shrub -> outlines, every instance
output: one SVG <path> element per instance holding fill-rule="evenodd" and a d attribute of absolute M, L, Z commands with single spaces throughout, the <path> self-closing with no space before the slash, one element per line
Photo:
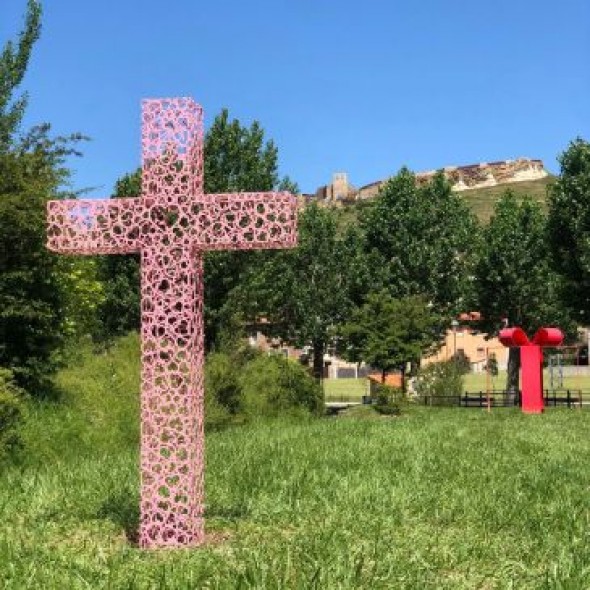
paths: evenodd
<path fill-rule="evenodd" d="M 432 405 L 456 405 L 454 398 L 462 395 L 463 391 L 463 377 L 453 361 L 445 361 L 447 362 L 432 363 L 419 370 L 415 386 L 416 393 L 421 397 L 429 397 Z"/>
<path fill-rule="evenodd" d="M 237 412 L 241 404 L 241 387 L 238 380 L 238 371 L 229 355 L 224 353 L 211 353 L 206 357 L 205 368 L 205 426 L 207 430 L 219 428 L 227 424 L 231 420 L 231 415 Z"/>
<path fill-rule="evenodd" d="M 401 413 L 400 404 L 404 397 L 403 391 L 399 388 L 387 386 L 388 385 L 378 384 L 375 390 L 376 403 L 374 407 L 377 412 L 384 415 L 398 415 Z"/>
<path fill-rule="evenodd" d="M 24 411 L 24 407 L 22 397 L 23 391 L 18 388 L 15 383 L 13 373 L 8 369 L 4 368 L 0 368 L 0 461 L 22 446 L 20 427 L 22 422 Z"/>
<path fill-rule="evenodd" d="M 302 366 L 277 355 L 266 356 L 259 355 L 244 366 L 241 374 L 240 381 L 242 388 L 242 400 L 244 412 L 249 416 L 265 416 L 296 412 L 302 410 L 314 413 L 320 413 L 323 409 L 323 396 L 321 388 Z"/>
<path fill-rule="evenodd" d="M 238 412 L 240 408 L 241 387 L 239 381 L 239 368 L 228 353 L 210 353 L 207 357 L 205 367 L 205 389 L 210 395 L 210 401 L 216 403 L 227 410 L 228 413 L 234 414 Z"/>
<path fill-rule="evenodd" d="M 244 417 L 268 416 L 305 411 L 319 414 L 323 409 L 323 397 L 321 389 L 302 366 L 277 355 L 271 356 L 235 349 L 228 352 L 212 352 L 207 357 L 205 371 L 205 404 L 206 408 L 205 423 L 207 428 L 216 428 Z"/>
<path fill-rule="evenodd" d="M 471 372 L 471 361 L 469 356 L 467 356 L 463 350 L 460 350 L 450 358 L 455 365 L 457 370 L 463 375 L 467 374 Z"/>
<path fill-rule="evenodd" d="M 497 358 L 495 353 L 491 353 L 488 359 L 485 367 L 492 377 L 497 377 L 499 372 Z"/>

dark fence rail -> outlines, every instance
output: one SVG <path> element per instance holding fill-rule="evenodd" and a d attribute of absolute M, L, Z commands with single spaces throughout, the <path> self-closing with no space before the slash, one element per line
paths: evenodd
<path fill-rule="evenodd" d="M 428 406 L 467 407 L 521 407 L 521 391 L 511 392 L 494 390 L 489 392 L 467 392 L 459 396 L 424 396 L 419 398 L 422 404 Z M 590 392 L 578 389 L 568 389 L 564 390 L 544 390 L 544 403 L 546 407 L 553 407 L 564 406 L 570 408 L 581 408 L 585 406 L 590 406 Z"/>

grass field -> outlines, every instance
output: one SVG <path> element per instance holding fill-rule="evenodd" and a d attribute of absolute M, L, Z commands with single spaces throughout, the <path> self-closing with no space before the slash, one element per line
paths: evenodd
<path fill-rule="evenodd" d="M 470 392 L 486 391 L 488 384 L 488 380 L 485 373 L 472 373 L 464 376 L 464 390 Z M 582 390 L 590 391 L 590 376 L 565 376 L 563 379 L 563 389 Z M 500 371 L 497 377 L 489 379 L 489 385 L 491 389 L 502 390 L 505 388 L 506 380 L 506 371 Z M 550 378 L 548 370 L 544 370 L 544 389 L 550 389 Z"/>
<path fill-rule="evenodd" d="M 343 399 L 348 400 L 361 399 L 366 393 L 367 386 L 366 379 L 362 379 L 345 378 L 343 379 L 328 379 L 324 380 L 324 389 L 326 401 Z M 488 386 L 487 378 L 485 373 L 471 373 L 464 376 L 464 390 L 467 392 L 475 392 L 486 391 Z M 590 376 L 566 376 L 563 380 L 563 389 L 580 390 L 590 391 Z M 501 390 L 505 389 L 506 377 L 506 371 L 500 371 L 498 376 L 489 380 L 490 389 Z M 544 388 L 550 388 L 550 379 L 548 370 L 544 370 Z"/>
<path fill-rule="evenodd" d="M 352 400 L 356 399 L 360 400 L 367 391 L 367 380 L 364 378 L 357 379 L 353 378 L 343 378 L 341 379 L 325 379 L 323 382 L 325 398 L 328 401 L 332 399 L 348 399 Z"/>
<path fill-rule="evenodd" d="M 199 549 L 142 551 L 133 544 L 138 522 L 138 458 L 137 337 L 122 339 L 110 354 L 94 356 L 82 351 L 72 368 L 61 372 L 56 383 L 63 393 L 61 401 L 30 406 L 24 432 L 25 452 L 12 463 L 0 467 L 0 589 L 190 589 L 194 588 L 375 589 L 580 589 L 590 587 L 590 437 L 590 412 L 553 409 L 540 416 L 524 416 L 516 410 L 440 409 L 406 406 L 400 418 L 383 418 L 368 407 L 360 407 L 337 418 L 290 418 L 254 422 L 207 434 L 206 510 L 208 543 Z M 359 390 L 359 382 L 340 380 L 349 393 Z"/>
<path fill-rule="evenodd" d="M 3 589 L 104 588 L 304 588 L 513 588 L 590 588 L 590 438 L 590 413 L 555 410 L 538 417 L 507 410 L 488 415 L 481 411 L 412 409 L 402 418 L 365 420 L 360 417 L 261 422 L 207 435 L 207 528 L 212 542 L 200 549 L 142 552 L 127 541 L 137 523 L 138 456 L 136 446 L 118 438 L 111 448 L 89 445 L 82 430 L 77 436 L 66 411 L 46 405 L 31 418 L 28 437 L 44 442 L 42 453 L 3 471 L 0 480 L 0 567 Z"/>

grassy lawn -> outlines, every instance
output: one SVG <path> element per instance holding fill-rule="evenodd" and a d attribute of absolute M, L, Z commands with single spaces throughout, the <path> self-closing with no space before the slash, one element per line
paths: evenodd
<path fill-rule="evenodd" d="M 326 401 L 335 400 L 360 400 L 366 393 L 366 379 L 342 378 L 344 379 L 324 379 L 324 388 Z M 466 392 L 473 392 L 486 391 L 488 384 L 485 373 L 472 373 L 464 376 L 464 388 Z M 590 390 L 590 376 L 569 376 L 563 378 L 563 389 L 581 390 Z M 503 390 L 506 382 L 506 372 L 501 370 L 496 378 L 490 378 L 489 383 L 490 389 Z M 550 379 L 548 370 L 544 370 L 544 388 L 550 388 Z"/>
<path fill-rule="evenodd" d="M 486 391 L 488 382 L 487 378 L 485 373 L 472 373 L 464 376 L 464 390 L 470 392 Z M 590 390 L 590 376 L 568 376 L 563 378 L 563 389 L 575 389 Z M 490 378 L 489 383 L 490 389 L 504 390 L 506 382 L 506 372 L 501 370 L 496 378 Z M 544 389 L 550 389 L 550 378 L 548 370 L 544 370 Z"/>
<path fill-rule="evenodd" d="M 364 378 L 357 379 L 353 378 L 343 378 L 341 379 L 326 379 L 323 381 L 324 387 L 324 391 L 326 400 L 335 399 L 343 399 L 350 398 L 351 400 L 356 399 L 360 400 L 367 390 L 367 380 Z"/>
<path fill-rule="evenodd" d="M 47 406 L 32 412 L 27 438 L 37 442 L 39 453 L 20 465 L 2 469 L 0 477 L 0 568 L 3 589 L 40 588 L 156 588 L 297 588 L 534 589 L 590 587 L 590 437 L 590 413 L 555 410 L 540 416 L 525 416 L 516 411 L 451 410 L 414 408 L 398 419 L 335 418 L 264 421 L 207 435 L 207 525 L 212 541 L 201 549 L 142 552 L 126 540 L 137 524 L 138 460 L 136 442 L 114 433 L 109 446 L 94 444 L 93 429 L 105 429 L 89 422 L 85 431 L 76 429 L 74 417 L 63 409 Z"/>

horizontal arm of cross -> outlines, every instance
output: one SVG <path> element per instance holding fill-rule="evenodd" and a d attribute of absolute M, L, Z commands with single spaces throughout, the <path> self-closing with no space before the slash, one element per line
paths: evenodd
<path fill-rule="evenodd" d="M 50 250 L 68 254 L 119 254 L 138 252 L 140 248 L 138 240 L 139 232 L 139 220 L 142 209 L 140 199 L 132 198 L 99 200 L 72 200 L 50 201 L 47 206 L 48 232 L 47 246 Z"/>
<path fill-rule="evenodd" d="M 224 250 L 282 248 L 293 248 L 297 242 L 297 198 L 288 192 L 274 193 L 207 194 L 206 199 L 197 209 L 195 223 L 195 247 L 200 250 Z"/>

